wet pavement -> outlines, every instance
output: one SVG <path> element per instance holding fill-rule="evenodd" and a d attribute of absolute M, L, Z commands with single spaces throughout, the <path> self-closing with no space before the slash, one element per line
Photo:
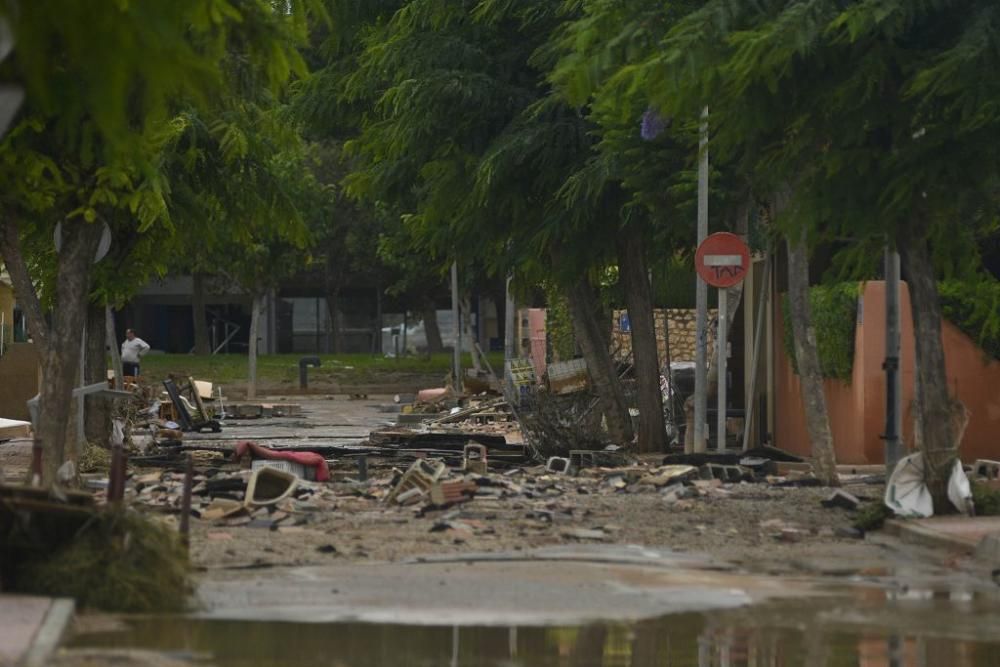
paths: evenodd
<path fill-rule="evenodd" d="M 121 630 L 78 635 L 73 647 L 111 646 L 155 649 L 183 662 L 231 667 L 323 666 L 470 666 L 649 667 L 664 665 L 857 665 L 972 666 L 1000 664 L 1000 588 L 976 571 L 927 564 L 891 571 L 880 568 L 858 569 L 842 576 L 774 576 L 748 573 L 701 556 L 635 547 L 587 547 L 542 549 L 530 553 L 484 554 L 415 559 L 408 562 L 279 569 L 248 577 L 204 578 L 200 588 L 201 609 L 189 616 L 129 619 Z"/>

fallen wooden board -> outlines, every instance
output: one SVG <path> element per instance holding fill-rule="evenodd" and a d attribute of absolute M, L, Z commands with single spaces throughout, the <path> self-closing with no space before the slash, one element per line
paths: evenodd
<path fill-rule="evenodd" d="M 0 440 L 7 440 L 15 438 L 26 438 L 31 436 L 31 423 L 24 421 L 0 418 Z"/>
<path fill-rule="evenodd" d="M 886 470 L 885 464 L 838 464 L 836 467 L 838 474 L 851 475 L 871 475 L 884 474 Z M 776 462 L 778 476 L 785 476 L 792 472 L 813 472 L 812 464 L 805 462 L 800 463 L 794 462 Z"/>
<path fill-rule="evenodd" d="M 473 407 L 468 407 L 447 415 L 427 420 L 431 424 L 441 424 L 456 423 L 462 421 L 468 417 L 491 409 L 506 403 L 505 399 L 501 398 L 485 402 Z"/>

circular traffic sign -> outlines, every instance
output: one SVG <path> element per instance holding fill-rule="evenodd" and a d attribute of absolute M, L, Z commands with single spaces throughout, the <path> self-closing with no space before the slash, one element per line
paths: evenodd
<path fill-rule="evenodd" d="M 93 263 L 98 263 L 105 257 L 110 249 L 112 240 L 111 235 L 111 231 L 107 223 L 103 223 L 102 234 L 94 258 Z M 57 253 L 61 251 L 62 239 L 61 221 L 56 226 L 53 235 L 54 246 Z"/>
<path fill-rule="evenodd" d="M 700 277 L 709 285 L 719 288 L 727 288 L 739 284 L 745 277 L 750 265 L 750 250 L 741 238 L 734 234 L 726 232 L 720 232 L 708 236 L 697 248 L 695 260 L 696 269 Z"/>

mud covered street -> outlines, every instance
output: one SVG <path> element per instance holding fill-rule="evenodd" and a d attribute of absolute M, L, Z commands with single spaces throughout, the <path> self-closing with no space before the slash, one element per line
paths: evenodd
<path fill-rule="evenodd" d="M 864 534 L 854 527 L 858 512 L 821 505 L 829 489 L 686 478 L 685 484 L 663 483 L 681 468 L 663 466 L 661 456 L 633 458 L 616 467 L 593 466 L 570 474 L 554 473 L 537 464 L 501 466 L 482 475 L 452 471 L 452 477 L 476 480 L 476 493 L 470 500 L 439 508 L 425 500 L 408 506 L 387 499 L 409 459 L 369 457 L 365 482 L 353 457 L 330 459 L 330 482 L 301 482 L 295 494 L 277 504 L 213 517 L 214 497 L 195 495 L 189 542 L 196 587 L 191 614 L 157 620 L 87 613 L 78 617 L 68 643 L 52 664 L 68 667 L 114 664 L 129 667 L 175 667 L 181 665 L 321 665 L 333 645 L 352 657 L 342 664 L 509 664 L 601 666 L 632 665 L 644 642 L 659 646 L 651 655 L 664 656 L 663 637 L 687 646 L 693 632 L 712 655 L 740 649 L 764 655 L 773 642 L 806 665 L 811 651 L 887 653 L 901 618 L 931 628 L 943 602 L 927 607 L 918 600 L 968 600 L 984 609 L 975 627 L 961 629 L 949 620 L 940 633 L 967 636 L 984 657 L 994 655 L 977 627 L 1000 613 L 996 587 L 986 566 L 971 558 L 907 544 L 881 532 Z M 246 438 L 269 447 L 332 445 L 346 448 L 396 420 L 391 396 L 366 399 L 282 397 L 265 400 L 301 406 L 294 416 L 226 420 L 221 433 L 191 435 L 185 442 L 228 449 Z M 182 475 L 174 465 L 146 465 L 132 469 L 125 494 L 132 508 L 177 523 L 177 493 Z M 220 489 L 243 484 L 249 472 L 222 452 L 194 452 L 196 479 Z M 880 497 L 884 487 L 868 476 L 846 477 L 844 489 L 867 505 Z M 586 648 L 596 631 L 603 641 L 625 642 L 630 663 Z M 26 463 L 25 448 L 5 446 L 7 473 Z M 386 631 L 401 639 L 374 653 L 362 642 L 383 642 Z M 679 664 L 705 664 L 687 648 L 676 654 Z M 861 649 L 865 637 L 886 637 L 875 649 Z M 279 628 L 292 629 L 301 640 L 290 646 Z M 817 628 L 819 640 L 807 640 L 803 628 Z M 834 637 L 859 637 L 846 648 Z M 800 617 L 800 626 L 788 626 L 789 612 Z M 750 627 L 734 641 L 731 631 Z"/>

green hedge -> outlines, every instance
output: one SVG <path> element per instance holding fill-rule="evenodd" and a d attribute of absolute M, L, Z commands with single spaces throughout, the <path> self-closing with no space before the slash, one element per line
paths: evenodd
<path fill-rule="evenodd" d="M 961 281 L 946 281 L 939 283 L 940 300 L 943 316 L 979 344 L 988 355 L 995 359 L 1000 359 L 1000 282 L 991 277 L 984 277 L 979 282 Z"/>
<path fill-rule="evenodd" d="M 824 377 L 850 381 L 853 367 L 857 301 L 861 285 L 853 283 L 814 286 L 810 288 L 810 308 L 817 339 L 821 365 Z M 943 316 L 979 344 L 988 355 L 995 359 L 1000 359 L 1000 282 L 990 276 L 977 281 L 943 281 L 938 285 Z M 793 367 L 797 372 L 794 348 L 794 338 L 787 293 L 783 297 L 784 345 Z"/>
<path fill-rule="evenodd" d="M 833 284 L 810 287 L 809 296 L 811 317 L 816 334 L 821 367 L 824 377 L 851 381 L 854 357 L 857 304 L 860 286 L 857 282 Z M 784 345 L 794 371 L 798 373 L 794 346 L 794 339 L 789 299 L 786 293 L 783 297 Z"/>

